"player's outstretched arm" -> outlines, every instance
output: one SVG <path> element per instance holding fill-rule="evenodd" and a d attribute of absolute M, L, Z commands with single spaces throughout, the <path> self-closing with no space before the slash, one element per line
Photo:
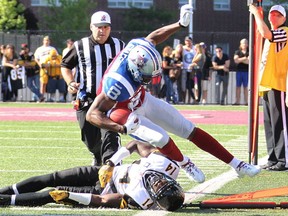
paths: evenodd
<path fill-rule="evenodd" d="M 148 157 L 153 151 L 158 150 L 155 147 L 148 143 L 143 142 L 136 140 L 132 140 L 134 141 L 131 141 L 126 145 L 127 151 L 128 149 L 131 154 L 134 152 L 138 154 L 142 157 Z"/>
<path fill-rule="evenodd" d="M 259 12 L 256 6 L 252 4 L 249 5 L 249 10 L 254 16 L 257 26 L 258 30 L 262 36 L 263 37 L 270 40 L 272 39 L 272 35 L 271 31 L 264 21 L 262 17 L 261 17 Z"/>
<path fill-rule="evenodd" d="M 99 195 L 93 194 L 92 197 L 91 201 L 89 205 L 89 206 L 94 207 L 99 207 L 116 208 L 124 208 L 128 206 L 124 205 L 123 204 L 123 195 L 117 193 L 115 194 L 111 194 Z"/>
<path fill-rule="evenodd" d="M 99 207 L 118 208 L 122 208 L 123 206 L 123 200 L 122 202 L 123 195 L 117 193 L 111 194 L 99 195 L 95 194 L 83 193 L 77 193 L 59 190 L 54 190 L 49 193 L 50 195 L 56 203 L 63 204 L 70 204 L 77 203 L 83 205 L 94 207 Z"/>

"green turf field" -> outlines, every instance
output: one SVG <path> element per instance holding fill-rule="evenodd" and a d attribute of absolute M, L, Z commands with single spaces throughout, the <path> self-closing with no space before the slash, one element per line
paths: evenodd
<path fill-rule="evenodd" d="M 80 140 L 80 133 L 77 122 L 50 122 L 42 121 L 38 122 L 4 121 L 0 121 L 0 187 L 8 185 L 32 176 L 81 165 L 90 165 L 92 159 L 83 143 Z M 285 209 L 214 209 L 185 208 L 173 213 L 128 210 L 86 209 L 81 209 L 53 204 L 35 208 L 19 207 L 0 208 L 0 215 L 118 215 L 122 216 L 139 215 L 215 215 L 239 216 L 246 215 L 283 215 L 287 213 Z M 287 186 L 287 172 L 270 172 L 264 171 L 254 178 L 245 177 L 247 178 L 233 180 L 225 185 L 219 190 L 205 194 L 193 202 L 196 203 L 202 200 L 258 190 Z M 248 129 L 247 125 L 223 125 L 203 124 L 198 126 L 212 134 L 217 139 L 232 153 L 240 159 L 248 161 L 247 144 L 247 139 Z M 185 140 L 172 136 L 182 151 L 194 161 L 203 171 L 206 175 L 206 181 L 210 180 L 230 170 L 229 166 L 209 155 Z M 242 106 L 237 107 L 227 106 L 177 106 L 177 108 L 182 109 L 228 110 L 244 110 L 249 108 Z M 64 107 L 71 110 L 71 104 L 57 104 L 53 105 L 41 104 L 0 103 L 0 107 L 21 107 Z M 178 180 L 184 189 L 188 192 L 193 194 L 193 189 L 197 184 L 189 181 L 183 172 L 181 172 Z M 260 126 L 259 137 L 259 159 L 266 157 L 266 150 L 263 130 L 263 126 Z M 269 198 L 253 201 L 274 201 L 277 203 L 283 202 L 287 200 L 287 196 Z M 131 139 L 127 136 L 122 136 L 122 144 L 124 145 Z M 125 163 L 129 163 L 138 157 L 135 155 L 125 160 Z"/>

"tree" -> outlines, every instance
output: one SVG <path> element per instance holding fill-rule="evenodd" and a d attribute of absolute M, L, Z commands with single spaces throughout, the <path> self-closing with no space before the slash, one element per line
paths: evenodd
<path fill-rule="evenodd" d="M 86 30 L 89 28 L 90 18 L 89 11 L 94 8 L 96 8 L 96 3 L 92 0 L 60 0 L 60 6 L 55 5 L 55 0 L 48 0 L 49 4 L 51 4 L 51 7 L 49 11 L 49 14 L 45 15 L 41 29 L 60 31 Z"/>
<path fill-rule="evenodd" d="M 1 4 L 0 11 L 0 30 L 4 31 L 15 30 L 22 30 L 26 28 L 26 21 L 24 17 L 24 13 L 25 9 L 24 5 L 20 3 L 16 0 L 0 0 L 0 6 Z"/>
<path fill-rule="evenodd" d="M 65 42 L 67 38 L 78 39 L 84 36 L 81 34 L 87 35 L 88 30 L 89 32 L 90 18 L 92 13 L 96 8 L 96 4 L 94 0 L 59 0 L 60 5 L 56 5 L 56 0 L 48 0 L 48 2 L 51 6 L 46 12 L 48 13 L 43 15 L 44 19 L 39 24 L 40 29 L 45 31 L 46 30 L 54 30 L 48 35 L 52 37 L 52 42 L 54 46 L 59 47 L 58 51 L 62 50 L 60 47 L 64 47 L 66 44 Z"/>
<path fill-rule="evenodd" d="M 159 27 L 159 25 L 166 25 L 168 19 L 169 20 L 174 20 L 176 15 L 177 14 L 170 11 L 165 11 L 151 7 L 150 9 L 146 9 L 144 10 L 139 8 L 133 7 L 129 8 L 129 13 L 124 13 L 124 29 L 130 31 L 150 31 L 155 29 Z"/>

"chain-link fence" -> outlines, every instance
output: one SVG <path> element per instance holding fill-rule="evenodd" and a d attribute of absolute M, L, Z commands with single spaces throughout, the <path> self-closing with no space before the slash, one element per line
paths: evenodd
<path fill-rule="evenodd" d="M 16 48 L 16 50 L 20 50 L 22 43 L 27 43 L 29 47 L 32 52 L 36 50 L 36 48 L 42 45 L 42 40 L 44 35 L 49 35 L 52 40 L 50 44 L 57 49 L 60 54 L 66 46 L 66 39 L 71 38 L 77 40 L 90 34 L 90 31 L 67 31 L 63 32 L 55 31 L 12 31 L 8 33 L 0 33 L 0 44 L 13 44 Z M 192 36 L 194 44 L 196 43 L 205 42 L 211 50 L 210 50 L 213 54 L 213 48 L 218 45 L 222 46 L 223 50 L 232 58 L 235 50 L 239 48 L 239 41 L 243 38 L 249 38 L 248 32 L 194 32 Z M 118 38 L 122 40 L 126 43 L 133 38 L 142 37 L 146 36 L 151 32 L 143 31 L 112 31 L 111 35 Z M 169 45 L 173 46 L 174 39 L 179 39 L 181 43 L 184 43 L 184 39 L 188 34 L 187 30 L 183 30 L 178 32 L 172 36 L 166 41 L 161 44 L 157 45 L 157 49 L 161 52 L 165 45 Z M 233 62 L 231 62 L 232 66 L 233 68 Z"/>
<path fill-rule="evenodd" d="M 13 44 L 19 52 L 22 43 L 27 43 L 33 53 L 36 49 L 36 48 L 42 45 L 43 36 L 49 35 L 52 40 L 51 45 L 57 49 L 60 54 L 65 47 L 67 38 L 72 38 L 76 40 L 89 35 L 90 31 L 75 31 L 67 32 L 45 31 L 27 31 L 23 32 L 19 31 L 12 32 L 8 33 L 0 33 L 0 44 Z M 248 32 L 200 32 L 193 33 L 193 43 L 205 42 L 212 53 L 215 46 L 222 46 L 224 51 L 228 54 L 231 60 L 231 71 L 235 71 L 235 65 L 233 59 L 234 52 L 239 48 L 239 41 L 243 38 L 248 38 Z M 142 37 L 146 36 L 151 32 L 135 31 L 131 32 L 125 31 L 111 31 L 111 36 L 121 39 L 126 43 L 133 38 Z M 158 51 L 162 53 L 163 46 L 168 45 L 173 46 L 174 39 L 179 39 L 181 43 L 184 43 L 184 38 L 189 34 L 183 30 L 174 35 L 163 43 L 157 46 Z M 231 72 L 227 99 L 227 104 L 231 104 L 234 103 L 236 84 L 236 79 L 235 72 Z M 17 101 L 30 101 L 32 98 L 31 91 L 27 88 L 19 90 Z M 214 88 L 215 82 L 214 75 L 213 75 L 209 85 L 208 94 L 208 103 L 214 104 L 215 93 Z M 71 102 L 71 96 L 69 95 L 67 99 Z M 2 94 L 0 97 L 0 101 L 2 101 Z"/>

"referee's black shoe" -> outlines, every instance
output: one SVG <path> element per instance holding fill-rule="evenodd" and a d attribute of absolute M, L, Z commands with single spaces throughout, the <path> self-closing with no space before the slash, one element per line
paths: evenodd
<path fill-rule="evenodd" d="M 286 168 L 285 165 L 281 163 L 278 163 L 274 165 L 266 169 L 266 170 L 271 171 L 284 171 L 288 170 L 287 166 Z"/>

